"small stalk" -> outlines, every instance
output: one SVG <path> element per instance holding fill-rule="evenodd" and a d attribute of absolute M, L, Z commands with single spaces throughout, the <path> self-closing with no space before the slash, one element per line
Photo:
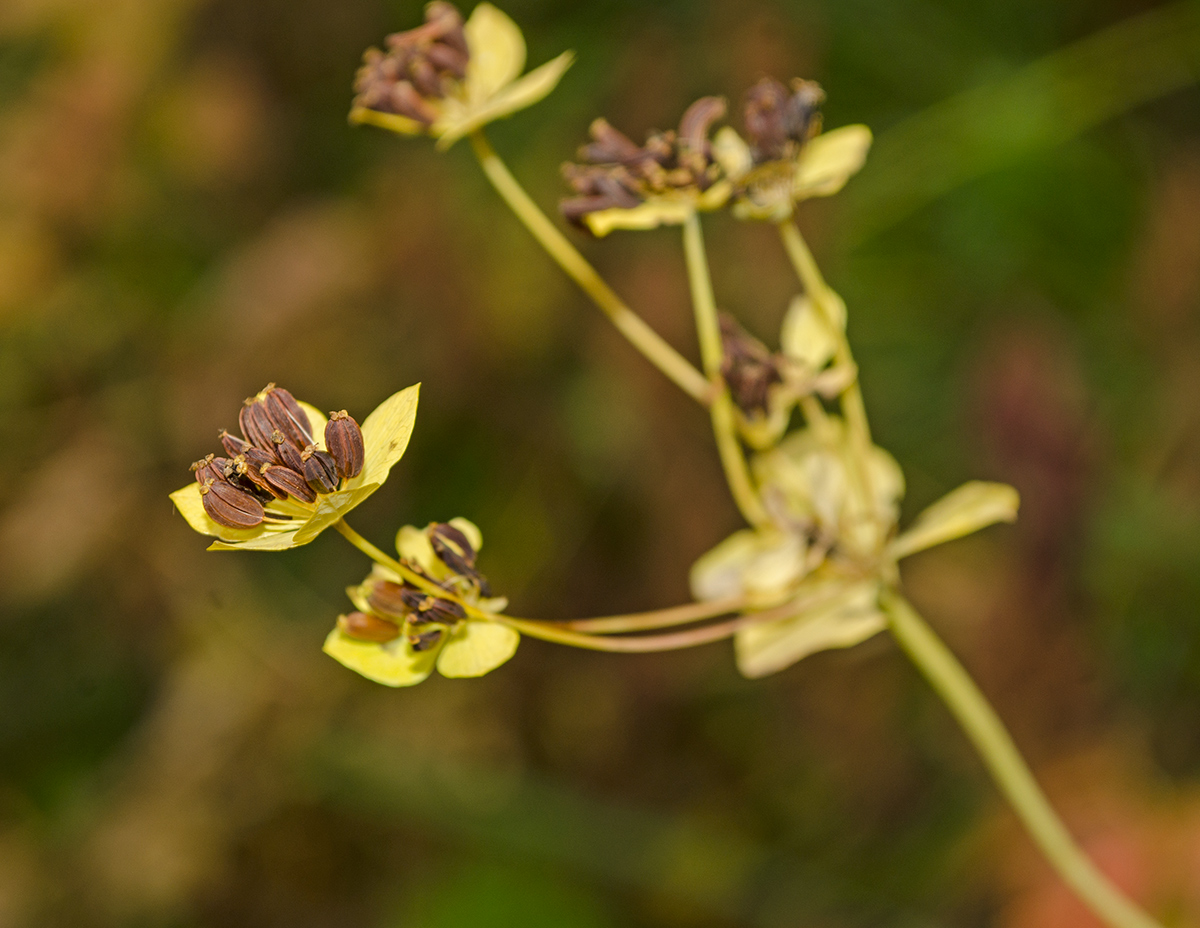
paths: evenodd
<path fill-rule="evenodd" d="M 628 307 L 532 200 L 492 147 L 480 128 L 470 135 L 473 150 L 487 178 L 508 206 L 550 256 L 608 317 L 621 334 L 654 365 L 685 392 L 703 405 L 709 405 L 712 393 L 711 385 L 702 374 Z"/>
<path fill-rule="evenodd" d="M 684 249 L 703 367 L 715 390 L 710 409 L 717 446 L 728 484 L 736 504 L 747 522 L 756 527 L 768 524 L 769 518 L 752 480 L 736 431 L 736 420 L 732 399 L 721 375 L 723 352 L 714 294 L 698 215 L 693 211 L 683 225 Z"/>
<path fill-rule="evenodd" d="M 809 299 L 837 340 L 835 363 L 853 370 L 857 370 L 844 327 L 836 324 L 831 313 L 829 290 L 812 254 L 793 220 L 788 218 L 777 225 L 786 253 Z M 853 475 L 861 490 L 866 511 L 871 512 L 874 508 L 870 476 L 866 463 L 869 459 L 872 440 L 859 380 L 856 375 L 841 394 L 841 403 L 854 450 L 852 466 Z"/>
<path fill-rule="evenodd" d="M 894 637 L 952 712 L 977 750 L 995 782 L 1051 865 L 1085 905 L 1110 928 L 1162 928 L 1115 887 L 1075 842 L 1045 796 L 996 713 L 957 659 L 904 598 L 894 592 L 886 594 L 882 602 Z"/>

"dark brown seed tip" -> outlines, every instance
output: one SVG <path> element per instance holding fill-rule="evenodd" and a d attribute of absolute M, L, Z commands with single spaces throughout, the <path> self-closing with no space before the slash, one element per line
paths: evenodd
<path fill-rule="evenodd" d="M 363 469 L 365 454 L 362 432 L 358 424 L 345 410 L 330 412 L 330 418 L 326 425 L 324 434 L 326 447 L 334 462 L 339 476 L 349 478 L 357 476 Z"/>
<path fill-rule="evenodd" d="M 396 639 L 400 636 L 400 628 L 394 623 L 370 614 L 356 611 L 346 615 L 339 616 L 337 622 L 338 629 L 345 635 L 361 640 L 383 643 Z"/>

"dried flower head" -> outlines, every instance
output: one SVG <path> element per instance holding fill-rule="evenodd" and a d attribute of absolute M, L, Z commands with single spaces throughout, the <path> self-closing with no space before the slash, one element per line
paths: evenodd
<path fill-rule="evenodd" d="M 430 135 L 438 139 L 438 147 L 444 149 L 484 124 L 536 103 L 553 90 L 574 57 L 568 51 L 521 77 L 527 53 L 520 29 L 503 13 L 489 3 L 479 3 L 465 23 L 454 5 L 438 0 L 426 6 L 426 23 L 416 28 L 391 35 L 386 40 L 387 52 L 374 48 L 367 51 L 354 84 L 356 94 L 350 116 L 352 122 L 367 123 L 408 135 Z"/>
<path fill-rule="evenodd" d="M 389 567 L 376 565 L 363 583 L 346 591 L 357 611 L 340 617 L 324 644 L 324 651 L 347 667 L 377 682 L 392 686 L 409 686 L 423 681 L 435 668 L 447 677 L 478 677 L 511 659 L 520 640 L 517 631 L 486 616 L 499 614 L 508 605 L 504 598 L 491 598 L 487 582 L 475 567 L 476 555 L 483 542 L 477 526 L 459 517 L 447 523 L 433 523 L 422 529 L 404 525 L 396 539 L 402 564 L 428 580 L 425 589 L 407 581 Z"/>
<path fill-rule="evenodd" d="M 419 384 L 394 394 L 367 417 L 361 429 L 343 410 L 327 420 L 314 406 L 296 400 L 291 393 L 270 383 L 263 391 L 246 400 L 239 415 L 240 437 L 223 430 L 219 436 L 228 457 L 210 455 L 193 466 L 197 481 L 171 494 L 172 501 L 194 530 L 218 539 L 209 549 L 281 550 L 307 543 L 375 492 L 405 451 L 415 421 Z"/>
<path fill-rule="evenodd" d="M 765 77 L 746 94 L 743 109 L 744 140 L 733 128 L 723 127 L 714 139 L 714 154 L 735 187 L 734 210 L 739 217 L 780 221 L 791 215 L 795 203 L 810 197 L 834 195 L 862 167 L 873 136 L 867 126 L 853 125 L 822 133 L 820 109 L 825 94 L 815 82 L 793 79 L 790 89 L 774 78 Z"/>
<path fill-rule="evenodd" d="M 694 211 L 721 208 L 730 194 L 730 185 L 723 178 L 708 136 L 713 124 L 725 114 L 726 102 L 720 97 L 702 97 L 686 109 L 677 131 L 652 132 L 640 147 L 602 118 L 594 121 L 589 129 L 592 142 L 578 150 L 582 164 L 566 163 L 562 173 L 576 195 L 562 200 L 559 208 L 567 220 L 599 237 L 619 228 L 646 229 L 665 224 L 680 224 Z"/>

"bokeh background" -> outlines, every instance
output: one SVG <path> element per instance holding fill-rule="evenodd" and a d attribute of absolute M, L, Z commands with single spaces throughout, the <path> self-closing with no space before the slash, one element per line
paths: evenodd
<path fill-rule="evenodd" d="M 682 602 L 689 563 L 736 526 L 703 415 L 622 341 L 539 251 L 484 184 L 464 144 L 448 152 L 346 123 L 351 81 L 362 49 L 421 19 L 418 3 L 383 0 L 0 0 L 0 516 L 0 925 L 456 928 L 661 926 L 1094 925 L 1043 866 L 945 711 L 885 635 L 755 683 L 739 679 L 727 645 L 659 656 L 601 656 L 526 640 L 512 662 L 488 677 L 391 692 L 324 658 L 319 645 L 367 564 L 335 534 L 284 555 L 210 555 L 166 500 L 247 396 L 271 379 L 325 408 L 365 413 L 398 387 L 425 382 L 414 442 L 386 488 L 356 513 L 356 527 L 383 545 L 398 525 L 468 515 L 485 531 L 482 567 L 522 615 L 571 618 Z M 579 59 L 552 98 L 492 130 L 494 143 L 547 210 L 563 192 L 556 172 L 600 113 L 635 135 L 667 125 L 700 93 L 739 95 L 762 74 L 815 77 L 828 88 L 827 125 L 867 121 L 878 135 L 869 165 L 837 199 L 806 204 L 801 224 L 845 298 L 875 431 L 908 472 L 907 517 L 969 476 L 1010 481 L 1023 493 L 1022 520 L 915 558 L 904 569 L 909 591 L 992 697 L 1072 828 L 1114 878 L 1173 925 L 1200 925 L 1200 100 L 1200 6 L 1128 0 L 678 0 L 671 2 L 511 0 L 536 64 L 570 46 Z M 696 357 L 677 233 L 666 230 L 579 244 L 630 302 L 687 355 Z M 795 285 L 771 231 L 714 216 L 707 229 L 720 303 L 770 343 Z"/>

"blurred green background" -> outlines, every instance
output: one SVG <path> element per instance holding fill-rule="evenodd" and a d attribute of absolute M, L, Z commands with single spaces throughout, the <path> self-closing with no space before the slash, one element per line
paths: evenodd
<path fill-rule="evenodd" d="M 820 654 L 764 682 L 739 679 L 727 645 L 659 656 L 609 656 L 525 641 L 513 662 L 480 681 L 431 680 L 410 691 L 378 688 L 323 657 L 319 645 L 367 564 L 335 534 L 282 556 L 208 554 L 166 500 L 247 396 L 272 379 L 323 408 L 365 413 L 396 388 L 425 382 L 414 442 L 386 488 L 356 513 L 355 526 L 382 545 L 399 524 L 468 515 L 485 533 L 481 566 L 520 614 L 559 619 L 682 602 L 688 564 L 736 526 L 704 415 L 620 340 L 496 201 L 463 144 L 448 152 L 345 123 L 351 83 L 362 49 L 421 20 L 419 4 L 386 0 L 0 0 L 0 419 L 9 438 L 0 448 L 0 925 L 455 928 L 639 926 L 1094 925 L 1042 865 L 946 713 L 885 635 L 849 652 Z M 671 124 L 698 94 L 739 95 L 762 74 L 818 78 L 827 88 L 826 126 L 867 121 L 878 137 L 867 167 L 838 198 L 804 205 L 802 225 L 849 310 L 875 434 L 906 468 L 908 516 L 969 476 L 1010 481 L 1023 492 L 1022 521 L 912 559 L 904 575 L 912 596 L 981 681 L 1073 829 L 1110 874 L 1173 925 L 1200 925 L 1200 100 L 1200 6 L 1126 0 L 728 0 L 676 3 L 513 1 L 535 65 L 569 46 L 579 59 L 549 100 L 492 129 L 493 142 L 547 210 L 564 191 L 556 172 L 600 113 L 635 136 Z M 677 233 L 666 230 L 579 244 L 634 307 L 690 357 L 696 357 Z M 771 230 L 720 217 L 707 224 L 719 301 L 770 343 L 795 285 Z"/>

